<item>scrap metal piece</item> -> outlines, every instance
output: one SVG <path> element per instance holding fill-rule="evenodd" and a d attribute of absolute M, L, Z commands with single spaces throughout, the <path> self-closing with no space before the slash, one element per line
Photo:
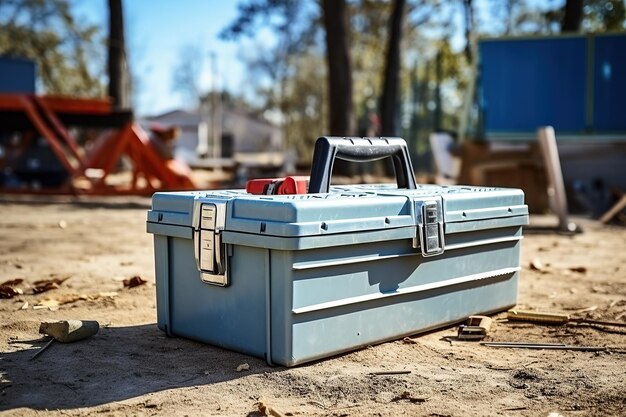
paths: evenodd
<path fill-rule="evenodd" d="M 460 340 L 480 340 L 484 339 L 489 331 L 492 321 L 491 317 L 483 316 L 470 316 L 467 320 L 466 324 L 459 326 L 457 338 Z"/>
<path fill-rule="evenodd" d="M 481 342 L 480 344 L 488 347 L 505 348 L 513 348 L 534 349 L 541 350 L 545 349 L 550 350 L 560 350 L 583 351 L 593 352 L 604 351 L 608 351 L 609 347 L 595 346 L 581 346 L 558 344 L 535 343 L 529 342 Z"/>

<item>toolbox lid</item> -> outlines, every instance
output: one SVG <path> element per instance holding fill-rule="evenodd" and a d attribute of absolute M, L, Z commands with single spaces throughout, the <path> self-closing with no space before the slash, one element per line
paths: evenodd
<path fill-rule="evenodd" d="M 159 231 L 157 225 L 199 228 L 200 207 L 204 203 L 223 202 L 225 207 L 224 231 L 286 238 L 337 234 L 403 228 L 414 229 L 419 221 L 415 206 L 417 202 L 433 198 L 441 198 L 444 229 L 446 233 L 456 233 L 464 231 L 527 224 L 528 210 L 521 190 L 512 189 L 454 186 L 418 185 L 416 189 L 396 189 L 392 184 L 376 185 L 332 186 L 329 193 L 316 194 L 263 196 L 246 194 L 243 190 L 178 192 L 172 193 L 157 193 L 153 196 L 152 209 L 148 213 L 149 232 L 167 234 Z M 407 235 L 415 234 L 409 230 Z"/>
<path fill-rule="evenodd" d="M 496 188 L 454 186 L 418 185 L 415 180 L 406 142 L 400 138 L 354 138 L 320 137 L 315 144 L 308 194 L 280 195 L 251 195 L 242 190 L 183 192 L 175 193 L 156 193 L 153 197 L 153 208 L 148 214 L 148 232 L 189 238 L 199 230 L 208 230 L 219 237 L 220 242 L 282 249 L 293 248 L 298 249 L 394 239 L 412 238 L 422 246 L 431 245 L 424 255 L 443 252 L 444 235 L 475 230 L 514 226 L 528 224 L 528 210 L 521 190 Z M 374 185 L 330 186 L 334 160 L 339 159 L 361 162 L 377 160 L 389 156 L 393 161 L 397 187 L 385 184 Z M 191 230 L 180 232 L 181 227 Z"/>

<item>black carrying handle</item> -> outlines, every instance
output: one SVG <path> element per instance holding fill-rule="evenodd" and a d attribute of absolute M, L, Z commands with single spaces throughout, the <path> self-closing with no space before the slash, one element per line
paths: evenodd
<path fill-rule="evenodd" d="M 368 137 L 364 138 L 354 137 L 319 137 L 315 143 L 308 193 L 328 193 L 335 158 L 356 162 L 365 162 L 378 160 L 387 157 L 392 158 L 398 188 L 417 189 L 414 173 L 406 143 L 403 138 L 391 137 Z"/>

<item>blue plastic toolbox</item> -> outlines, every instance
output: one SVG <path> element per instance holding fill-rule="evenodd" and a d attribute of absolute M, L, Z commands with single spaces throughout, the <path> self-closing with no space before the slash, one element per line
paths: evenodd
<path fill-rule="evenodd" d="M 266 362 L 291 366 L 458 322 L 470 315 L 501 311 L 516 304 L 522 227 L 529 220 L 522 190 L 457 186 L 416 185 L 405 142 L 398 138 L 321 138 L 316 143 L 308 195 L 250 195 L 241 190 L 155 193 L 146 227 L 154 236 L 158 327 L 171 335 L 180 336 L 265 358 Z M 393 159 L 398 185 L 329 186 L 334 158 L 362 161 L 388 157 Z"/>

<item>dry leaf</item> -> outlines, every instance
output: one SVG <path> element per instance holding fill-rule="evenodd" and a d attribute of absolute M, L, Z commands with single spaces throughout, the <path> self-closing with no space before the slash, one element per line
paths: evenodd
<path fill-rule="evenodd" d="M 144 285 L 147 281 L 142 278 L 139 276 L 134 276 L 132 277 L 124 280 L 123 283 L 124 287 L 129 288 L 138 287 L 136 286 Z"/>
<path fill-rule="evenodd" d="M 401 395 L 396 397 L 391 400 L 393 402 L 404 400 L 406 400 L 412 403 L 421 403 L 426 401 L 426 399 L 424 398 L 413 397 L 408 391 L 404 391 Z"/>
<path fill-rule="evenodd" d="M 22 278 L 18 278 L 14 279 L 11 279 L 4 282 L 0 284 L 0 286 L 3 286 L 14 287 L 20 284 L 24 281 Z"/>
<path fill-rule="evenodd" d="M 77 301 L 90 299 L 91 298 L 85 295 L 66 294 L 53 298 L 45 298 L 39 301 L 38 304 L 33 307 L 34 309 L 49 308 L 54 308 L 58 307 L 62 305 L 73 303 Z"/>
<path fill-rule="evenodd" d="M 22 283 L 24 279 L 18 278 L 14 279 L 8 280 L 0 284 L 0 299 L 9 299 L 14 297 L 18 295 L 22 295 L 23 291 L 18 288 L 13 288 Z"/>
<path fill-rule="evenodd" d="M 71 277 L 66 277 L 64 278 L 55 278 L 44 280 L 38 280 L 33 283 L 34 288 L 33 289 L 33 293 L 36 294 L 49 291 L 54 289 L 58 289 L 62 283 L 69 279 Z"/>
<path fill-rule="evenodd" d="M 258 408 L 259 412 L 262 416 L 281 417 L 287 416 L 275 408 L 265 403 L 265 402 L 261 400 L 256 403 L 256 404 Z"/>
<path fill-rule="evenodd" d="M 587 272 L 587 268 L 583 266 L 579 266 L 577 267 L 570 267 L 569 270 L 573 272 L 581 273 L 585 273 Z"/>
<path fill-rule="evenodd" d="M 0 298 L 3 299 L 9 299 L 14 297 L 23 293 L 21 290 L 13 288 L 9 286 L 5 286 L 3 285 L 1 286 L 0 287 Z"/>

